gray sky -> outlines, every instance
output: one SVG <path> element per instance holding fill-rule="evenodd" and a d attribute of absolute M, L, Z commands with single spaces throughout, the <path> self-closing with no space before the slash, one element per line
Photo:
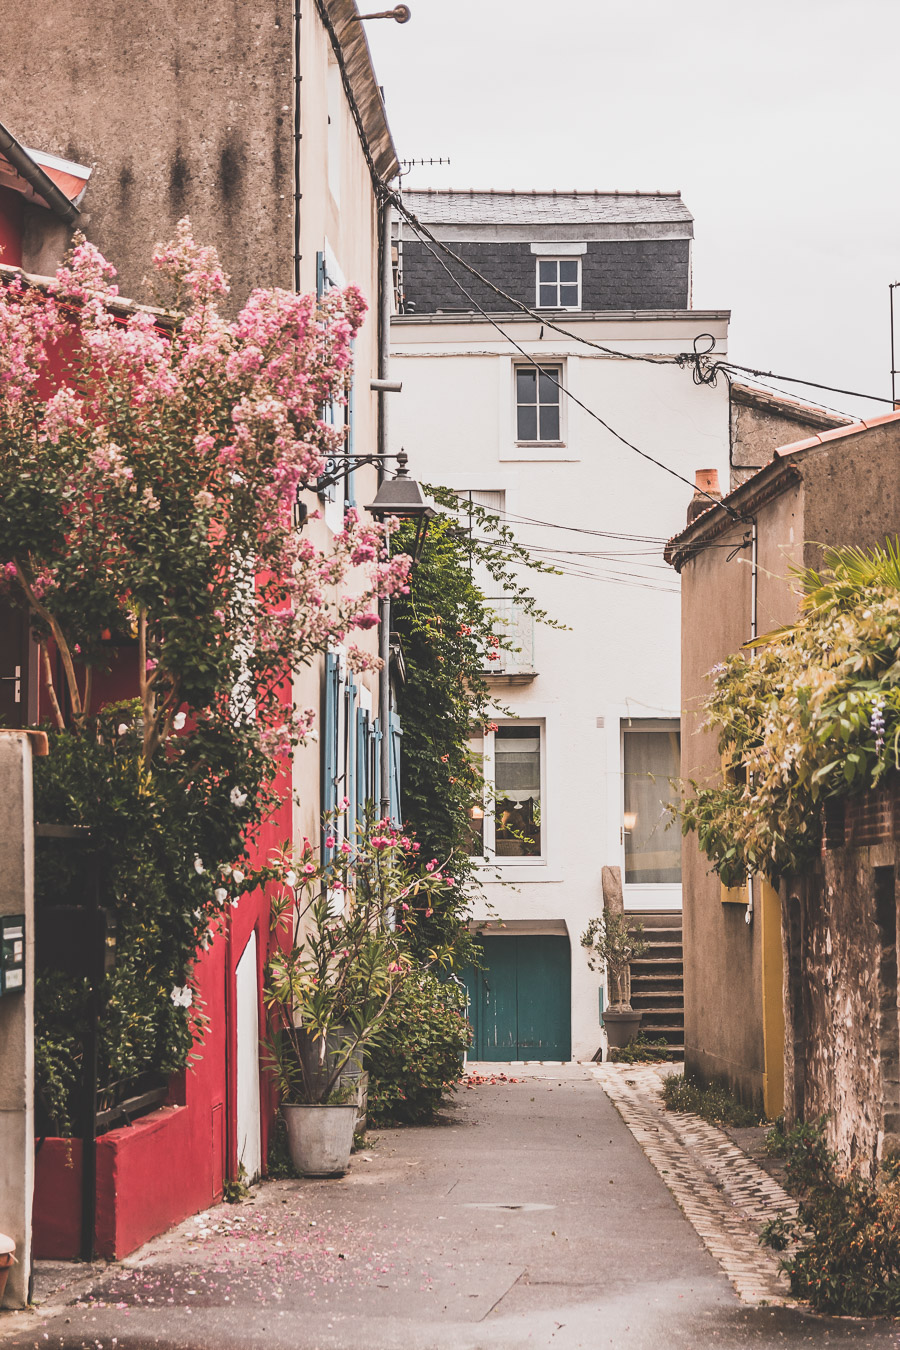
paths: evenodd
<path fill-rule="evenodd" d="M 418 169 L 404 179 L 404 186 L 680 190 L 695 217 L 694 305 L 732 309 L 731 357 L 742 363 L 889 397 L 888 282 L 900 280 L 898 75 L 900 0 L 724 0 L 687 4 L 673 0 L 410 0 L 413 17 L 405 26 L 381 19 L 366 26 L 400 158 L 450 156 L 451 167 Z M 836 405 L 864 415 L 889 411 L 888 405 L 835 398 Z M 359 0 L 363 12 L 388 7 L 393 0 Z"/>

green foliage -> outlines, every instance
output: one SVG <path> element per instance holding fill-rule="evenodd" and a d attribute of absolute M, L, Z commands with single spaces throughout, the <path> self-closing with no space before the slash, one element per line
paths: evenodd
<path fill-rule="evenodd" d="M 276 1116 L 270 1138 L 266 1166 L 266 1175 L 269 1180 L 279 1180 L 296 1179 L 300 1175 L 296 1170 L 291 1159 L 288 1144 L 287 1129 L 283 1118 L 280 1114 Z"/>
<path fill-rule="evenodd" d="M 247 1180 L 247 1175 L 243 1165 L 238 1164 L 238 1177 L 225 1179 L 223 1186 L 223 1201 L 228 1204 L 238 1204 L 251 1196 L 251 1190 Z"/>
<path fill-rule="evenodd" d="M 244 741 L 239 728 L 203 726 L 147 771 L 141 762 L 134 703 L 114 705 L 77 732 L 50 732 L 50 755 L 35 760 L 35 812 L 37 820 L 83 826 L 91 830 L 91 845 L 41 838 L 36 849 L 36 891 L 38 902 L 84 904 L 86 878 L 98 867 L 101 902 L 115 913 L 117 924 L 116 968 L 104 981 L 99 1046 L 100 1107 L 124 1098 L 142 1075 L 171 1073 L 183 1067 L 206 1021 L 190 987 L 190 974 L 198 946 L 205 946 L 221 916 L 223 895 L 235 900 L 255 882 L 249 872 L 239 883 L 231 869 L 207 868 L 202 861 L 240 857 L 269 800 L 264 784 L 269 766 L 252 741 Z M 74 1128 L 86 982 L 44 973 L 36 981 L 37 1089 L 49 1122 L 61 1134 Z M 231 789 L 240 784 L 239 806 L 232 800 Z"/>
<path fill-rule="evenodd" d="M 883 548 L 827 550 L 824 570 L 797 573 L 802 592 L 800 617 L 795 625 L 761 638 L 713 670 L 714 687 L 706 702 L 707 725 L 719 728 L 719 748 L 727 768 L 724 781 L 714 785 L 691 783 L 680 811 L 683 832 L 696 831 L 699 844 L 725 885 L 740 885 L 749 873 L 764 873 L 774 882 L 812 860 L 821 844 L 823 803 L 877 786 L 887 772 L 900 769 L 900 543 L 888 540 Z"/>
<path fill-rule="evenodd" d="M 776 1251 L 783 1251 L 788 1247 L 793 1238 L 794 1232 L 794 1227 L 792 1223 L 782 1217 L 778 1217 L 765 1223 L 760 1232 L 759 1243 Z"/>
<path fill-rule="evenodd" d="M 630 1064 L 650 1062 L 659 1062 L 667 1060 L 670 1050 L 668 1042 L 663 1037 L 653 1042 L 646 1037 L 643 1031 L 639 1031 L 637 1035 L 623 1048 L 611 1047 L 609 1053 L 609 1062 Z"/>
<path fill-rule="evenodd" d="M 391 616 L 402 643 L 407 676 L 398 701 L 403 729 L 403 818 L 429 857 L 452 861 L 452 869 L 460 884 L 454 893 L 441 898 L 428 918 L 422 914 L 412 942 L 418 952 L 437 942 L 455 941 L 457 966 L 473 960 L 474 950 L 468 932 L 465 892 L 478 885 L 478 872 L 469 852 L 472 842 L 472 810 L 485 807 L 485 787 L 479 764 L 470 751 L 470 738 L 491 723 L 491 714 L 499 710 L 485 672 L 492 656 L 515 645 L 473 579 L 473 567 L 478 564 L 491 576 L 495 594 L 516 601 L 537 621 L 556 626 L 521 583 L 520 568 L 553 572 L 516 544 L 511 531 L 496 516 L 478 506 L 470 507 L 452 492 L 429 486 L 426 491 L 444 506 L 465 514 L 465 530 L 458 515 L 440 513 L 431 523 L 419 563 L 410 578 L 410 595 L 395 599 Z M 414 529 L 404 524 L 396 536 L 398 548 L 411 548 Z"/>
<path fill-rule="evenodd" d="M 351 839 L 342 836 L 341 812 L 326 817 L 326 848 L 334 850 L 329 860 L 317 862 L 308 840 L 295 863 L 287 846 L 268 871 L 280 883 L 281 893 L 272 898 L 272 923 L 280 939 L 268 962 L 264 1000 L 272 1015 L 272 1032 L 267 1041 L 267 1058 L 283 1104 L 324 1104 L 345 1100 L 352 1088 L 343 1076 L 369 1047 L 386 1037 L 389 1009 L 413 964 L 408 941 L 417 921 L 418 907 L 429 915 L 439 897 L 455 883 L 431 862 L 424 864 L 419 845 L 385 820 L 365 822 Z M 441 965 L 451 959 L 447 950 L 435 948 L 428 953 L 430 964 Z"/>
<path fill-rule="evenodd" d="M 465 1016 L 466 993 L 455 981 L 443 982 L 432 973 L 412 968 L 405 977 L 385 1020 L 384 1033 L 369 1052 L 369 1120 L 376 1125 L 391 1121 L 406 1124 L 426 1123 L 433 1119 L 445 1093 L 460 1080 L 463 1070 L 463 1055 L 471 1040 L 471 1030 Z"/>
<path fill-rule="evenodd" d="M 580 939 L 581 945 L 588 951 L 588 965 L 591 970 L 607 968 L 612 974 L 617 975 L 628 967 L 631 961 L 639 959 L 646 952 L 647 944 L 643 936 L 644 931 L 643 924 L 639 921 L 630 929 L 626 915 L 604 910 L 602 914 L 591 919 Z"/>
<path fill-rule="evenodd" d="M 783 1264 L 795 1296 L 806 1300 L 820 1313 L 863 1316 L 900 1314 L 900 1176 L 895 1162 L 886 1164 L 875 1181 L 838 1170 L 835 1157 L 825 1145 L 823 1121 L 800 1125 L 780 1138 L 781 1151 L 786 1160 L 788 1189 L 798 1197 L 798 1223 L 767 1224 L 761 1240 L 782 1251 L 792 1242 L 797 1244 Z"/>
<path fill-rule="evenodd" d="M 676 1112 L 696 1114 L 711 1123 L 719 1125 L 746 1126 L 758 1125 L 761 1120 L 759 1113 L 749 1109 L 736 1100 L 723 1086 L 715 1084 L 704 1085 L 682 1074 L 668 1076 L 663 1083 L 662 1095 L 666 1109 Z"/>

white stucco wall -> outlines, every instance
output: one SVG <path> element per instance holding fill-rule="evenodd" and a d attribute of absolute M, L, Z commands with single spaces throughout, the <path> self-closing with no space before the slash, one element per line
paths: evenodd
<path fill-rule="evenodd" d="M 529 574 L 528 585 L 544 608 L 571 631 L 538 627 L 535 636 L 535 679 L 528 684 L 497 689 L 500 699 L 524 718 L 545 720 L 544 859 L 505 862 L 485 893 L 502 919 L 565 920 L 572 947 L 572 1054 L 588 1059 L 599 1046 L 598 975 L 589 971 L 578 940 L 589 918 L 602 909 L 601 868 L 605 864 L 623 865 L 621 731 L 622 719 L 679 717 L 680 615 L 677 574 L 663 563 L 661 545 L 617 541 L 508 520 L 527 546 L 619 553 L 645 549 L 647 556 L 610 559 L 571 558 L 572 565 L 631 576 L 601 580 Z M 406 448 L 415 477 L 459 490 L 504 490 L 508 514 L 585 529 L 665 539 L 682 528 L 693 489 L 623 446 L 585 412 L 568 403 L 561 447 L 516 447 L 514 440 L 513 348 L 486 322 L 405 316 L 395 321 L 392 333 L 393 373 L 404 389 L 392 404 L 391 449 Z M 721 482 L 728 483 L 728 385 L 697 386 L 688 369 L 611 359 L 528 321 L 506 325 L 513 338 L 539 360 L 563 362 L 565 386 L 626 438 L 692 481 L 697 468 L 718 468 Z M 565 318 L 564 325 L 615 349 L 658 354 L 691 350 L 695 333 L 714 333 L 719 351 L 726 349 L 727 314 L 696 313 L 665 317 Z M 626 908 L 680 908 L 680 887 L 626 889 Z"/>
<path fill-rule="evenodd" d="M 354 452 L 362 455 L 377 450 L 377 395 L 370 390 L 370 381 L 378 374 L 378 288 L 379 228 L 376 198 L 354 116 L 342 84 L 329 37 L 313 5 L 303 11 L 301 35 L 301 114 L 302 138 L 300 156 L 300 289 L 315 294 L 317 286 L 317 254 L 324 253 L 332 280 L 337 284 L 355 283 L 366 298 L 370 309 L 354 345 Z M 321 815 L 321 741 L 312 741 L 296 753 L 293 778 L 295 840 L 318 837 Z M 310 520 L 304 528 L 318 548 L 328 550 L 334 531 L 343 527 L 343 503 L 339 499 L 327 505 L 313 491 L 304 494 L 310 513 L 322 511 L 322 520 Z M 324 657 L 297 672 L 293 691 L 297 706 L 321 709 Z M 357 506 L 373 501 L 378 487 L 376 468 L 362 465 L 354 475 Z M 378 628 L 353 634 L 356 645 L 378 654 Z M 360 677 L 377 707 L 379 678 L 374 670 Z"/>

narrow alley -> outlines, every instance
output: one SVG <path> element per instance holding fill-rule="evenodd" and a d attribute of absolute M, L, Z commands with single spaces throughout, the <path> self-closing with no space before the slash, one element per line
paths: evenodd
<path fill-rule="evenodd" d="M 274 1350 L 395 1350 L 473 1350 L 491 1347 L 626 1347 L 630 1350 L 846 1345 L 897 1347 L 900 1338 L 887 1324 L 810 1316 L 790 1307 L 755 1306 L 742 1298 L 667 1189 L 663 1175 L 678 1172 L 679 1201 L 701 1229 L 723 1191 L 722 1178 L 700 1172 L 705 1149 L 718 1133 L 700 1124 L 701 1134 L 653 1123 L 648 1069 L 532 1064 L 470 1066 L 470 1083 L 451 1102 L 442 1127 L 381 1131 L 354 1158 L 350 1172 L 340 1181 L 280 1181 L 254 1188 L 251 1200 L 210 1210 L 146 1246 L 125 1262 L 82 1280 L 76 1266 L 47 1266 L 40 1270 L 37 1312 L 16 1315 L 11 1346 L 106 1350 L 221 1350 L 262 1344 Z M 743 1261 L 738 1218 L 732 1226 L 737 1264 Z M 627 1126 L 603 1086 L 604 1074 L 628 1121 Z M 648 1160 L 631 1131 L 640 1133 L 654 1160 Z M 728 1238 L 720 1239 L 720 1259 L 728 1266 Z M 656 1131 L 668 1141 L 648 1146 Z M 717 1153 L 728 1162 L 727 1140 Z"/>

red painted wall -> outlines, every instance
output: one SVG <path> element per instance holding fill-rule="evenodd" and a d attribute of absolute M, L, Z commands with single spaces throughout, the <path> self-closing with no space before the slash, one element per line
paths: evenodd
<path fill-rule="evenodd" d="M 0 264 L 17 267 L 22 265 L 23 201 L 22 195 L 8 188 L 0 188 Z"/>
<path fill-rule="evenodd" d="M 195 970 L 197 996 L 210 1023 L 203 1043 L 196 1046 L 191 1067 L 172 1081 L 169 1106 L 100 1137 L 97 1148 L 97 1249 L 101 1256 L 118 1259 L 166 1229 L 222 1198 L 224 1177 L 237 1175 L 235 971 L 253 931 L 257 931 L 260 1036 L 266 1031 L 261 992 L 270 944 L 268 900 L 263 893 L 243 897 L 237 909 L 227 911 L 225 929 L 207 952 L 199 954 Z M 34 1218 L 35 1254 L 41 1258 L 76 1257 L 80 1248 L 80 1143 L 48 1138 L 37 1155 Z M 93 708 L 137 695 L 136 647 L 110 647 L 110 673 L 95 676 Z M 289 764 L 277 783 L 286 800 L 259 831 L 252 860 L 260 865 L 292 835 Z M 262 1159 L 264 1165 L 277 1103 L 271 1077 L 260 1068 Z M 66 361 L 63 350 L 45 374 L 48 388 L 59 382 Z M 36 722 L 51 715 L 41 674 Z M 284 691 L 284 701 L 290 705 L 290 690 Z"/>

